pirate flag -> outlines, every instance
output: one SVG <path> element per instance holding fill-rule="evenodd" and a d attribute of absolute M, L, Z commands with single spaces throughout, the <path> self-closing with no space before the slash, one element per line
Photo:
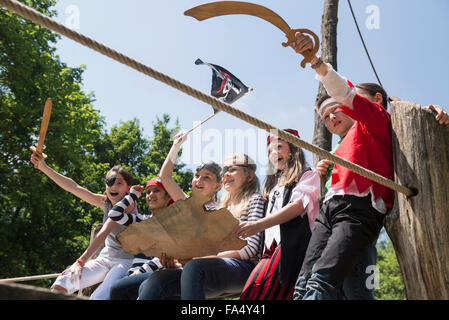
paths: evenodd
<path fill-rule="evenodd" d="M 195 65 L 199 65 L 203 64 L 209 66 L 212 70 L 212 78 L 211 95 L 229 104 L 231 104 L 240 98 L 248 92 L 249 88 L 230 72 L 220 66 L 213 64 L 203 62 L 200 58 L 195 61 Z M 220 110 L 214 108 L 214 114 Z"/>

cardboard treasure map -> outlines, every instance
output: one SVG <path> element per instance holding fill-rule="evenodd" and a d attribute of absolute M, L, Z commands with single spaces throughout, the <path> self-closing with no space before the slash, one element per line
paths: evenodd
<path fill-rule="evenodd" d="M 230 250 L 239 250 L 248 243 L 233 233 L 233 229 L 239 224 L 239 220 L 234 217 L 227 209 L 223 208 L 216 210 L 206 210 L 204 206 L 210 199 L 199 194 L 192 192 L 192 196 L 184 200 L 177 201 L 168 207 L 161 209 L 150 218 L 139 223 L 133 224 L 118 234 L 117 238 L 120 242 L 124 251 L 134 255 L 142 253 L 148 256 L 160 257 L 162 252 L 177 259 L 187 259 L 209 255 L 214 255 L 220 252 Z"/>

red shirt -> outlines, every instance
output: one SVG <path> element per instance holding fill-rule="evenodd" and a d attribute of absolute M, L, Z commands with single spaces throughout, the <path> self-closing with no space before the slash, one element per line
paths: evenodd
<path fill-rule="evenodd" d="M 383 176 L 386 178 L 393 180 L 393 163 L 391 129 L 391 120 L 390 115 L 380 104 L 372 102 L 367 99 L 356 94 L 353 100 L 353 111 L 345 106 L 341 107 L 342 111 L 354 120 L 354 124 L 348 132 L 335 153 L 335 155 L 359 165 Z M 339 189 L 345 191 L 350 189 L 349 187 L 353 181 L 360 194 L 365 193 L 372 187 L 372 192 L 375 201 L 380 197 L 388 208 L 392 208 L 394 201 L 394 191 L 369 179 L 357 174 L 342 166 L 335 164 L 332 174 L 332 180 L 331 189 Z"/>

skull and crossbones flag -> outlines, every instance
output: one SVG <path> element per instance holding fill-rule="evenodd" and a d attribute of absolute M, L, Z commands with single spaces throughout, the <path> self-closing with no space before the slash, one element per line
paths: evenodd
<path fill-rule="evenodd" d="M 220 66 L 213 64 L 203 62 L 200 58 L 195 61 L 195 65 L 199 65 L 203 64 L 209 66 L 212 70 L 212 76 L 211 95 L 229 104 L 231 104 L 235 101 L 240 98 L 248 92 L 249 88 L 239 79 L 230 72 L 224 68 Z M 214 113 L 220 110 L 214 108 Z"/>

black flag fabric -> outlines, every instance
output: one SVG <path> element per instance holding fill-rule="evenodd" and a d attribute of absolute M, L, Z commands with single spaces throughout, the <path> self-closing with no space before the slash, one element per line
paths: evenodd
<path fill-rule="evenodd" d="M 195 65 L 199 65 L 203 64 L 209 66 L 212 70 L 212 78 L 211 95 L 229 104 L 231 104 L 238 99 L 244 95 L 249 91 L 249 88 L 244 84 L 236 77 L 226 69 L 220 66 L 213 64 L 203 62 L 200 58 L 195 61 Z M 213 107 L 215 113 L 219 111 Z"/>

